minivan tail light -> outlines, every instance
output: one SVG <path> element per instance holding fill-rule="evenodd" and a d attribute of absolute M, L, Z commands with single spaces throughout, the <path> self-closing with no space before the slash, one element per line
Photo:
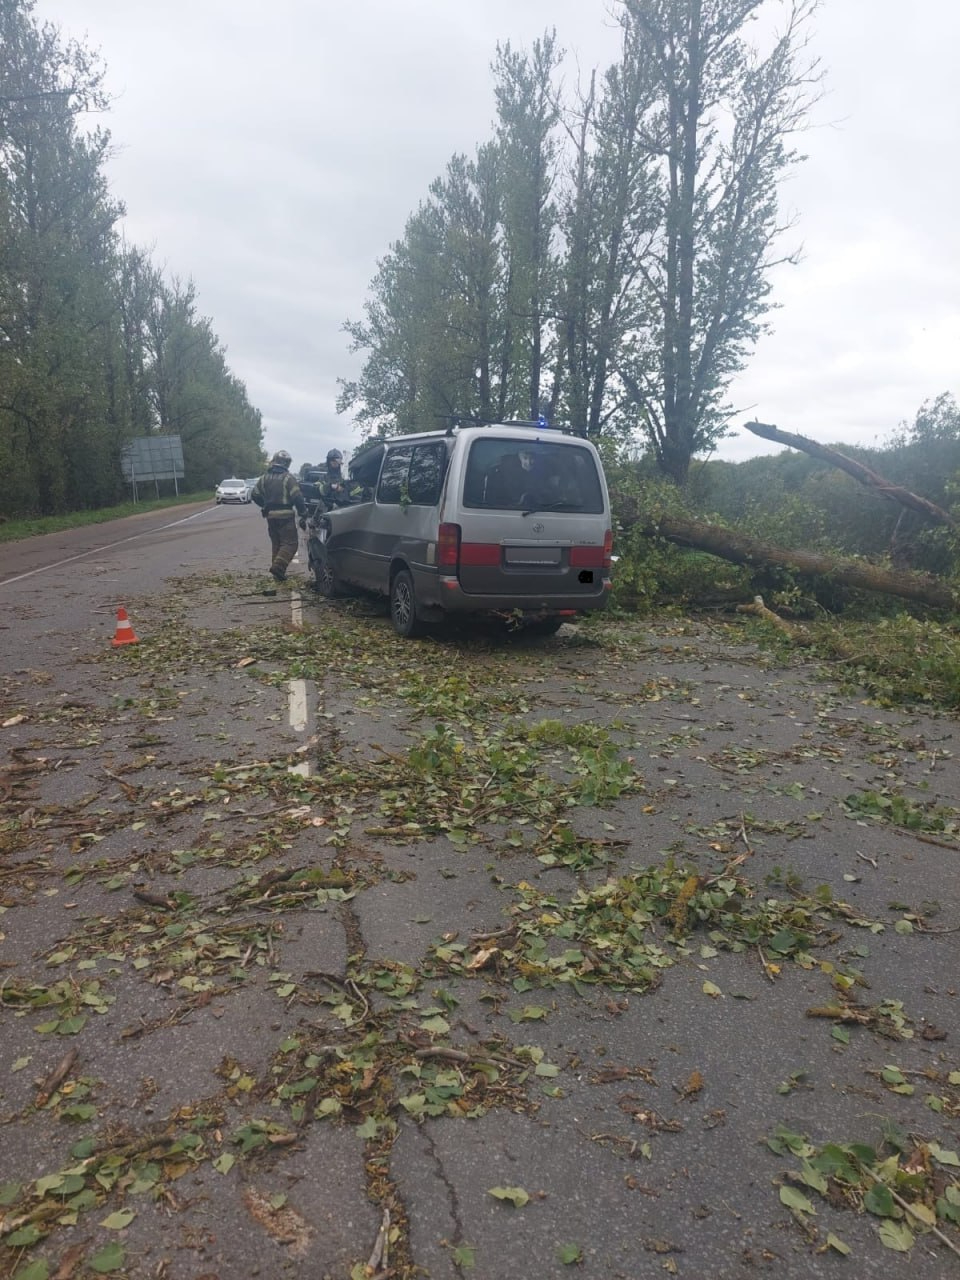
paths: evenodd
<path fill-rule="evenodd" d="M 467 567 L 497 567 L 501 565 L 502 552 L 500 544 L 494 543 L 472 543 L 466 542 L 461 545 L 460 552 L 460 565 Z"/>
<path fill-rule="evenodd" d="M 605 564 L 603 547 L 595 545 L 593 546 L 574 546 L 570 548 L 569 563 L 572 568 L 587 568 L 602 569 Z"/>
<path fill-rule="evenodd" d="M 612 567 L 613 534 L 611 529 L 607 529 L 604 534 L 603 553 L 603 569 L 609 574 Z"/>
<path fill-rule="evenodd" d="M 459 525 L 454 523 L 441 523 L 438 530 L 437 549 L 437 560 L 439 569 L 456 573 L 459 563 L 461 530 Z"/>

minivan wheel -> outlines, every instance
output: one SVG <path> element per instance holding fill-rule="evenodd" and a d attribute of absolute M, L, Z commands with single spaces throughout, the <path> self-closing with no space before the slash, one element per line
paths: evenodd
<path fill-rule="evenodd" d="M 340 584 L 338 576 L 325 546 L 312 538 L 309 547 L 310 564 L 313 571 L 315 589 L 318 594 L 328 599 L 337 596 L 340 592 Z"/>
<path fill-rule="evenodd" d="M 390 609 L 393 626 L 398 635 L 407 638 L 416 635 L 420 629 L 413 578 L 408 570 L 400 570 L 392 581 L 390 595 Z"/>

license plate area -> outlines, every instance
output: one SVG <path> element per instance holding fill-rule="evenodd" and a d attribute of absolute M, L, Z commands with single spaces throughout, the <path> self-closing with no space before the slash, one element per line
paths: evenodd
<path fill-rule="evenodd" d="M 505 546 L 504 551 L 504 562 L 507 566 L 520 568 L 527 567 L 535 568 L 540 567 L 559 567 L 562 561 L 561 547 L 525 546 Z"/>

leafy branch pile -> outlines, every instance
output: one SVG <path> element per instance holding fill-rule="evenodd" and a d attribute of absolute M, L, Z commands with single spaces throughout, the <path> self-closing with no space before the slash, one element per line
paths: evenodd
<path fill-rule="evenodd" d="M 911 1250 L 919 1234 L 933 1233 L 941 1244 L 960 1257 L 960 1250 L 942 1228 L 945 1224 L 960 1225 L 960 1158 L 954 1150 L 906 1134 L 890 1125 L 878 1147 L 859 1142 L 814 1144 L 802 1136 L 779 1127 L 766 1143 L 778 1155 L 796 1157 L 800 1168 L 788 1170 L 779 1191 L 781 1203 L 788 1207 L 812 1239 L 817 1238 L 815 1205 L 806 1192 L 813 1191 L 833 1208 L 864 1211 L 878 1219 L 877 1233 L 884 1246 L 902 1254 Z M 848 1256 L 850 1247 L 830 1231 L 822 1247 Z M 895 1083 L 904 1079 L 896 1067 L 887 1067 L 883 1074 Z M 951 1072 L 950 1086 L 960 1085 L 960 1072 Z"/>

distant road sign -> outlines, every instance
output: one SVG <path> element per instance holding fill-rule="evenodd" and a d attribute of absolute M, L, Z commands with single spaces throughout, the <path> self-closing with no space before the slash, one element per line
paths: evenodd
<path fill-rule="evenodd" d="M 177 435 L 159 435 L 133 439 L 121 452 L 121 464 L 126 480 L 132 483 L 141 483 L 147 481 L 172 480 L 183 479 L 185 472 L 181 437 Z"/>

